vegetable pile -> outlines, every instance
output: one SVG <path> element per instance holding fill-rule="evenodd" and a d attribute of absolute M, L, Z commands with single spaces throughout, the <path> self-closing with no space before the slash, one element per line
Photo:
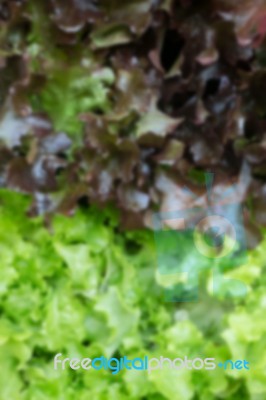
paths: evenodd
<path fill-rule="evenodd" d="M 66 400 L 71 399 L 126 400 L 264 400 L 266 396 L 265 348 L 266 336 L 265 308 L 266 192 L 266 4 L 264 0 L 202 0 L 0 0 L 0 247 L 1 251 L 0 282 L 0 400 Z M 237 268 L 224 270 L 224 277 L 241 281 L 246 285 L 247 295 L 236 298 L 226 296 L 222 290 L 213 293 L 210 286 L 212 264 L 208 263 L 201 278 L 201 294 L 198 303 L 166 303 L 164 295 L 165 282 L 157 267 L 155 241 L 151 230 L 154 213 L 207 206 L 206 179 L 215 174 L 211 192 L 217 204 L 230 187 L 236 188 L 230 200 L 243 206 L 248 248 L 248 259 Z M 114 376 L 108 371 L 53 371 L 53 358 L 58 352 L 67 357 L 161 357 L 212 357 L 223 361 L 245 359 L 252 365 L 249 371 L 216 370 L 212 371 L 160 370 L 150 373 L 124 370 Z M 184 237 L 182 248 L 194 266 L 198 261 Z"/>
<path fill-rule="evenodd" d="M 121 211 L 122 225 L 128 228 L 150 226 L 150 213 L 154 210 L 174 209 L 180 198 L 180 191 L 185 185 L 200 196 L 205 188 L 201 186 L 203 172 L 207 170 L 221 176 L 216 184 L 218 191 L 239 179 L 241 171 L 245 168 L 245 187 L 240 201 L 252 203 L 255 223 L 265 224 L 265 144 L 265 62 L 266 6 L 263 0 L 234 2 L 223 0 L 204 1 L 182 0 L 95 1 L 82 0 L 14 1 L 1 1 L 1 110 L 1 185 L 32 194 L 33 200 L 31 212 L 35 215 L 57 211 L 72 214 L 80 200 L 105 204 L 113 201 Z"/>
<path fill-rule="evenodd" d="M 98 400 L 121 399 L 177 400 L 252 399 L 264 399 L 266 394 L 265 349 L 266 328 L 265 315 L 265 256 L 266 240 L 250 253 L 248 262 L 240 268 L 234 276 L 246 283 L 250 293 L 243 299 L 220 301 L 205 289 L 198 303 L 165 303 L 159 276 L 155 277 L 155 251 L 153 237 L 149 231 L 139 231 L 117 234 L 118 214 L 110 209 L 102 212 L 95 208 L 81 208 L 73 217 L 55 216 L 50 233 L 44 226 L 41 218 L 29 219 L 24 215 L 31 199 L 2 189 L 0 212 L 2 228 L 0 232 L 1 262 L 0 304 L 1 310 L 0 333 L 0 360 L 2 372 L 0 378 L 0 398 L 18 400 L 62 400 L 94 398 Z M 250 362 L 251 370 L 247 371 L 216 369 L 212 371 L 186 370 L 179 371 L 164 369 L 151 372 L 123 370 L 117 375 L 112 375 L 110 371 L 74 371 L 70 369 L 54 371 L 53 360 L 56 353 L 61 353 L 66 357 L 77 358 L 107 356 L 124 357 L 159 357 L 180 358 L 212 357 L 222 361 L 229 359 L 245 359 Z"/>

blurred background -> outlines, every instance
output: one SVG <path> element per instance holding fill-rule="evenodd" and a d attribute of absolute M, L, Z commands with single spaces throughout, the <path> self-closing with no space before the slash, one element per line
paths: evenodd
<path fill-rule="evenodd" d="M 143 400 L 265 400 L 266 396 L 266 291 L 265 257 L 266 243 L 266 133 L 266 4 L 264 0 L 242 0 L 237 3 L 227 0 L 141 0 L 124 2 L 120 0 L 0 0 L 0 292 L 0 400 L 59 400 L 92 398 L 96 400 L 122 399 Z M 220 361 L 246 359 L 250 364 L 250 370 L 157 370 L 152 372 L 123 370 L 115 376 L 109 371 L 54 370 L 53 359 L 58 352 L 69 358 L 124 357 L 214 358 Z M 221 243 L 232 231 L 236 230 L 238 246 L 222 262 L 216 257 L 201 257 L 193 242 L 195 227 L 201 219 L 224 212 L 232 228 L 221 232 L 209 223 L 202 231 L 206 247 L 221 251 Z M 185 284 L 179 276 L 185 272 L 192 273 L 192 278 Z M 220 280 L 212 280 L 215 270 Z"/>

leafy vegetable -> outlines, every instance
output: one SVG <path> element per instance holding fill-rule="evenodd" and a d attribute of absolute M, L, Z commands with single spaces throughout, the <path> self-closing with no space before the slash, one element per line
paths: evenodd
<path fill-rule="evenodd" d="M 243 0 L 240 5 L 221 0 L 200 3 L 195 1 L 120 1 L 50 0 L 46 2 L 29 0 L 4 2 L 0 11 L 2 33 L 0 39 L 0 101 L 3 108 L 0 117 L 1 162 L 0 167 L 1 182 L 4 186 L 31 194 L 33 198 L 31 214 L 36 215 L 60 212 L 71 215 L 83 200 L 104 204 L 115 202 L 121 213 L 121 224 L 127 228 L 151 227 L 149 214 L 155 210 L 170 211 L 174 202 L 183 206 L 187 204 L 173 196 L 186 186 L 197 196 L 202 196 L 205 189 L 202 179 L 196 180 L 207 170 L 217 173 L 213 188 L 218 192 L 242 179 L 244 188 L 238 201 L 247 205 L 256 204 L 259 211 L 253 213 L 253 225 L 247 224 L 250 246 L 254 246 L 261 239 L 257 225 L 265 224 L 263 199 L 265 194 L 265 76 L 263 56 L 265 49 L 265 2 Z M 65 138 L 62 145 L 54 147 L 58 137 Z"/>
<path fill-rule="evenodd" d="M 0 303 L 2 314 L 0 329 L 1 365 L 4 371 L 1 376 L 0 397 L 11 396 L 16 399 L 58 399 L 87 398 L 88 393 L 95 398 L 106 400 L 114 396 L 118 399 L 170 399 L 174 398 L 214 400 L 218 398 L 241 399 L 251 399 L 257 396 L 265 396 L 266 391 L 264 367 L 266 327 L 264 322 L 265 294 L 265 241 L 249 254 L 248 266 L 258 272 L 249 276 L 249 295 L 240 301 L 219 301 L 207 293 L 208 276 L 204 278 L 205 293 L 197 304 L 164 302 L 163 287 L 155 280 L 156 260 L 152 234 L 146 230 L 122 234 L 117 232 L 117 215 L 111 209 L 100 213 L 97 208 L 81 209 L 71 218 L 60 216 L 55 217 L 49 231 L 44 227 L 41 218 L 29 219 L 24 212 L 29 205 L 30 198 L 1 189 L 0 196 L 1 233 L 1 280 Z M 55 371 L 53 367 L 53 358 L 58 352 L 70 357 L 125 356 L 130 358 L 143 356 L 172 358 L 188 356 L 214 357 L 220 360 L 245 358 L 251 362 L 251 368 L 248 372 L 217 369 L 208 373 L 194 370 L 171 371 L 167 369 L 154 371 L 149 374 L 145 371 L 122 371 L 115 377 L 108 371 Z"/>

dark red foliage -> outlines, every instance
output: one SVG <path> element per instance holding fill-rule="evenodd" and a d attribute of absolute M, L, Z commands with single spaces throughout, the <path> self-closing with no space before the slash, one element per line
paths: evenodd
<path fill-rule="evenodd" d="M 83 141 L 68 155 L 72 143 L 66 133 L 55 132 L 48 115 L 36 114 L 32 111 L 29 100 L 49 78 L 45 59 L 33 72 L 28 66 L 30 57 L 27 50 L 27 38 L 33 26 L 34 16 L 29 6 L 22 1 L 0 2 L 0 23 L 6 33 L 1 36 L 0 77 L 0 102 L 2 109 L 1 126 L 2 136 L 0 172 L 2 185 L 33 194 L 35 213 L 59 211 L 71 214 L 82 197 L 100 204 L 112 201 L 120 208 L 124 227 L 149 226 L 152 210 L 169 210 L 193 204 L 203 197 L 202 177 L 207 170 L 217 174 L 214 190 L 218 191 L 238 181 L 242 170 L 241 181 L 244 187 L 243 196 L 236 200 L 244 202 L 253 197 L 253 218 L 255 223 L 265 225 L 266 129 L 266 3 L 262 0 L 244 0 L 236 2 L 225 0 L 198 1 L 190 0 L 145 0 L 131 1 L 109 0 L 51 0 L 42 8 L 49 39 L 44 40 L 44 46 L 61 48 L 65 55 L 80 62 L 79 52 L 86 48 L 90 50 L 100 66 L 111 67 L 115 74 L 115 83 L 111 89 L 112 112 L 90 112 L 75 116 L 84 122 Z M 189 200 L 183 193 L 183 186 L 190 187 L 197 195 Z M 16 52 L 11 33 L 19 32 L 20 40 Z"/>

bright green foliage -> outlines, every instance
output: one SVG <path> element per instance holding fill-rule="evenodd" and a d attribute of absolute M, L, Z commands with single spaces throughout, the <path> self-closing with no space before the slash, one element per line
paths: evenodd
<path fill-rule="evenodd" d="M 248 399 L 264 399 L 266 395 L 265 363 L 266 359 L 265 343 L 266 339 L 265 309 L 266 305 L 264 266 L 265 241 L 249 257 L 249 267 L 257 273 L 249 275 L 250 292 L 245 300 L 237 304 L 220 302 L 206 294 L 195 304 L 173 304 L 164 302 L 162 289 L 156 282 L 156 264 L 153 238 L 150 232 L 139 232 L 119 234 L 114 232 L 117 222 L 115 214 L 111 211 L 99 212 L 95 209 L 81 210 L 72 218 L 56 216 L 49 230 L 45 228 L 41 219 L 30 220 L 25 214 L 28 203 L 28 198 L 6 191 L 1 191 L 1 229 L 0 233 L 1 265 L 0 304 L 2 315 L 0 326 L 0 356 L 1 360 L 0 399 L 39 400 L 97 399 L 101 400 L 118 399 L 180 400 Z M 53 371 L 53 357 L 57 352 L 70 357 L 124 356 L 133 357 L 151 356 L 178 357 L 215 357 L 220 360 L 245 358 L 251 362 L 251 371 L 188 371 L 157 370 L 149 374 L 143 371 L 123 371 L 115 376 L 106 371 Z M 243 279 L 247 275 L 243 266 Z"/>
<path fill-rule="evenodd" d="M 32 97 L 32 102 L 36 111 L 40 110 L 46 112 L 54 124 L 55 131 L 64 131 L 73 136 L 81 136 L 82 128 L 82 122 L 76 117 L 84 112 L 97 111 L 106 112 L 109 106 L 107 85 L 112 83 L 114 79 L 112 71 L 106 68 L 97 73 L 92 73 L 89 69 L 81 68 L 71 68 L 69 69 L 52 71 L 51 75 L 43 89 L 41 90 L 40 94 Z"/>
<path fill-rule="evenodd" d="M 109 89 L 115 80 L 114 72 L 109 68 L 103 66 L 96 61 L 87 47 L 80 48 L 80 46 L 73 48 L 69 52 L 64 52 L 59 46 L 55 46 L 53 32 L 47 18 L 45 4 L 39 1 L 28 3 L 29 12 L 31 16 L 32 26 L 32 30 L 28 36 L 28 44 L 27 51 L 30 58 L 30 71 L 45 78 L 43 84 L 37 85 L 36 89 L 30 96 L 31 104 L 35 112 L 45 112 L 51 120 L 55 131 L 63 131 L 77 139 L 81 139 L 82 135 L 82 123 L 79 119 L 80 114 L 93 111 L 102 113 L 107 112 L 110 108 L 110 102 L 108 98 Z"/>

